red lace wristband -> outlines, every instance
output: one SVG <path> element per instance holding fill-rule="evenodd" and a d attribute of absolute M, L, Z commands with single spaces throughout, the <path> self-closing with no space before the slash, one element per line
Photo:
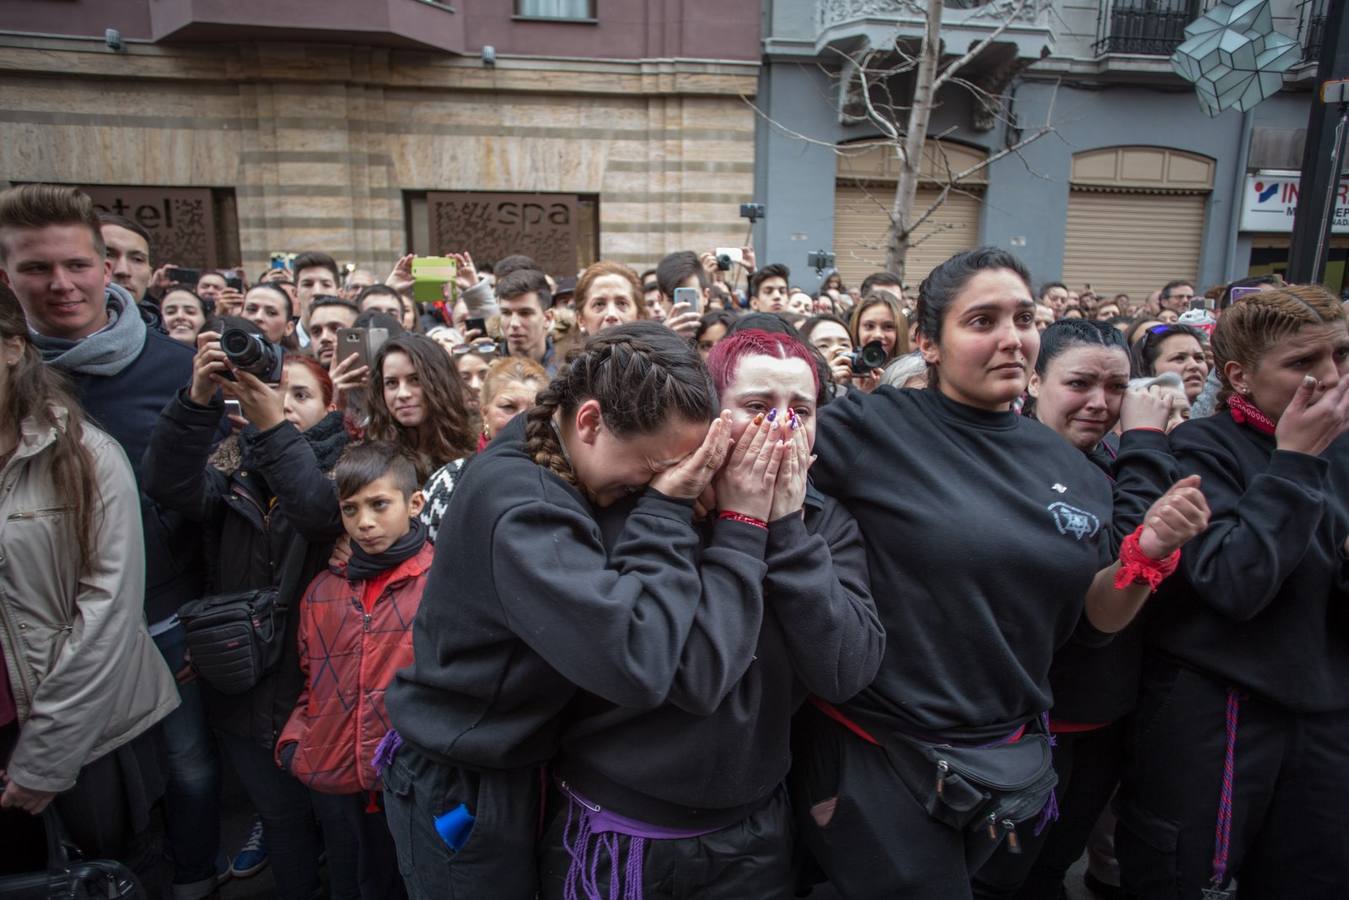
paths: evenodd
<path fill-rule="evenodd" d="M 1124 539 L 1120 548 L 1119 567 L 1114 579 L 1114 588 L 1122 589 L 1139 582 L 1146 582 L 1154 594 L 1163 581 L 1175 571 L 1179 563 L 1182 552 L 1178 549 L 1164 559 L 1154 559 L 1143 553 L 1139 545 L 1139 538 L 1144 528 L 1141 524 L 1134 532 Z"/>
<path fill-rule="evenodd" d="M 718 518 L 722 520 L 728 520 L 738 522 L 767 530 L 768 526 L 767 521 L 732 511 L 721 511 Z"/>

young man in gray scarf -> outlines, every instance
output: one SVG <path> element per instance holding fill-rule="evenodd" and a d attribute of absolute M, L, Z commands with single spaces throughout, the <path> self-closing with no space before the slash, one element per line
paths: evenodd
<path fill-rule="evenodd" d="M 89 196 L 72 187 L 32 184 L 0 192 L 0 277 L 13 289 L 23 307 L 34 340 L 48 364 L 67 373 L 89 418 L 121 443 L 140 483 L 142 458 L 161 411 L 191 379 L 193 350 L 146 326 L 130 293 L 112 281 L 96 211 Z M 171 843 L 175 859 L 175 896 L 192 900 L 214 891 L 218 830 L 218 767 L 193 685 L 182 686 L 183 703 L 163 724 L 170 760 L 168 803 Z M 146 548 L 146 613 L 151 633 L 173 671 L 183 669 L 183 631 L 175 614 L 181 605 L 204 594 L 201 546 L 195 527 L 179 516 L 161 511 L 142 493 L 141 506 Z M 148 764 L 139 771 L 125 771 L 128 820 L 136 831 L 164 787 L 164 774 Z M 96 857 L 101 847 L 82 847 Z M 120 836 L 106 835 L 111 844 Z"/>

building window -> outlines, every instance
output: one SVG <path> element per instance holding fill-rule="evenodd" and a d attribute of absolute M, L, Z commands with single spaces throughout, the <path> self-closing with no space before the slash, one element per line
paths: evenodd
<path fill-rule="evenodd" d="M 595 0 L 515 0 L 516 16 L 521 18 L 590 21 L 595 18 Z"/>
<path fill-rule="evenodd" d="M 1111 0 L 1102 3 L 1095 49 L 1098 54 L 1134 54 L 1168 56 L 1185 40 L 1184 28 L 1198 16 L 1200 9 L 1198 0 Z"/>

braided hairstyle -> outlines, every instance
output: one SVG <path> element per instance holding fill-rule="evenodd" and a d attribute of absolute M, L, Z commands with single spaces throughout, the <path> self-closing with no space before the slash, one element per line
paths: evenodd
<path fill-rule="evenodd" d="M 536 404 L 526 415 L 525 451 L 539 464 L 575 486 L 577 479 L 553 426 L 554 414 L 571 415 L 585 400 L 597 399 L 604 425 L 618 437 L 655 432 L 667 423 L 672 415 L 688 421 L 711 421 L 719 412 L 713 381 L 698 352 L 688 341 L 657 322 L 639 321 L 615 326 L 589 339 L 536 398 Z"/>
<path fill-rule="evenodd" d="M 1254 369 L 1272 346 L 1308 325 L 1323 325 L 1345 321 L 1346 315 L 1342 303 L 1321 285 L 1305 284 L 1266 290 L 1246 296 L 1223 312 L 1213 333 L 1212 342 L 1216 368 L 1222 384 L 1217 400 L 1218 409 L 1225 408 L 1233 390 L 1225 370 L 1227 361 L 1236 361 L 1248 370 Z"/>

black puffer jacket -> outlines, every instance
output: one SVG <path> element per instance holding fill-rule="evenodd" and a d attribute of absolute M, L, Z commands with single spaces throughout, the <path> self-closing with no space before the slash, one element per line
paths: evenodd
<path fill-rule="evenodd" d="M 165 508 L 172 509 L 201 524 L 208 562 L 208 592 L 229 593 L 277 585 L 281 601 L 294 610 L 305 587 L 326 565 L 334 540 L 343 534 L 338 498 L 329 474 L 348 439 L 339 413 L 332 413 L 303 433 L 287 422 L 261 433 L 251 429 L 238 435 L 238 463 L 221 469 L 209 464 L 212 441 L 224 410 L 219 398 L 206 408 L 191 401 L 183 391 L 169 403 L 155 427 L 145 459 L 144 490 Z M 224 733 L 249 738 L 270 751 L 291 712 L 302 685 L 295 635 L 299 615 L 288 616 L 284 655 L 278 667 L 248 693 L 230 696 L 204 689 L 213 726 Z"/>

